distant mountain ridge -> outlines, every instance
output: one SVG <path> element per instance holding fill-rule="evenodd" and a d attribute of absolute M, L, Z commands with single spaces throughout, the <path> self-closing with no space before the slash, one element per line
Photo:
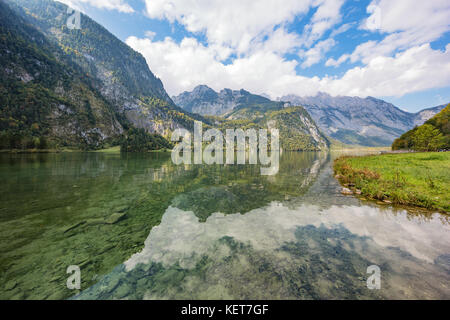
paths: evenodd
<path fill-rule="evenodd" d="M 258 129 L 271 127 L 278 128 L 280 132 L 280 142 L 283 149 L 291 151 L 311 151 L 326 150 L 329 146 L 329 142 L 319 129 L 314 121 L 303 107 L 291 107 L 283 102 L 272 101 L 265 97 L 252 94 L 245 90 L 237 90 L 225 89 L 217 92 L 205 85 L 201 85 L 196 87 L 192 92 L 185 92 L 173 98 L 174 102 L 177 103 L 186 110 L 190 112 L 197 112 L 207 117 L 211 117 L 214 125 L 223 130 L 232 128 L 235 129 Z"/>
<path fill-rule="evenodd" d="M 443 109 L 445 105 L 427 109 L 417 113 L 410 113 L 402 110 L 393 105 L 382 100 L 371 97 L 366 98 L 352 97 L 333 97 L 325 93 L 320 93 L 313 97 L 301 97 L 293 95 L 284 96 L 274 101 L 262 96 L 252 94 L 244 90 L 236 91 L 225 89 L 218 93 L 205 85 L 196 87 L 192 92 L 185 92 L 173 98 L 174 102 L 189 112 L 199 112 L 203 115 L 218 115 L 233 119 L 250 115 L 243 115 L 242 110 L 247 105 L 259 106 L 260 108 L 251 108 L 252 112 L 256 112 L 265 106 L 303 106 L 324 133 L 330 137 L 347 144 L 371 146 L 388 146 L 402 134 L 418 125 L 422 124 Z M 226 94 L 231 92 L 235 94 Z"/>
<path fill-rule="evenodd" d="M 415 125 L 418 126 L 422 125 L 425 122 L 432 118 L 439 113 L 444 109 L 446 105 L 442 105 L 434 107 L 425 109 L 418 112 L 413 115 L 415 115 L 414 120 Z"/>
<path fill-rule="evenodd" d="M 280 100 L 285 101 L 304 106 L 325 133 L 331 137 L 347 144 L 357 144 L 371 146 L 376 146 L 389 145 L 402 134 L 418 125 L 422 124 L 443 109 L 445 105 L 423 110 L 417 113 L 410 113 L 402 110 L 390 103 L 371 97 L 364 98 L 341 96 L 333 97 L 325 93 L 320 93 L 313 97 L 302 97 L 291 95 L 281 97 Z"/>
<path fill-rule="evenodd" d="M 265 97 L 252 94 L 250 92 L 243 90 L 238 90 L 224 89 L 219 92 L 217 92 L 205 85 L 199 85 L 191 92 L 185 92 L 177 96 L 172 97 L 174 102 L 188 112 L 196 113 L 202 115 L 223 116 L 241 107 L 248 107 L 260 105 L 271 107 L 275 107 L 282 106 L 282 103 L 273 101 Z"/>

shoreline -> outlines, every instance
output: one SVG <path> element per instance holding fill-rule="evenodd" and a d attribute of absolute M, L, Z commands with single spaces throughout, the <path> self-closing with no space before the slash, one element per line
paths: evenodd
<path fill-rule="evenodd" d="M 108 148 L 96 150 L 67 149 L 66 148 L 62 149 L 26 149 L 22 150 L 16 149 L 10 149 L 0 150 L 0 154 L 33 154 L 68 153 L 76 153 L 74 152 L 81 153 L 121 153 L 119 146 Z M 143 152 L 127 152 L 130 153 L 162 153 L 166 152 L 168 153 L 173 150 L 168 149 L 166 150 L 150 150 Z"/>
<path fill-rule="evenodd" d="M 333 167 L 335 177 L 342 186 L 341 194 L 352 196 L 382 205 L 404 206 L 411 208 L 418 208 L 432 212 L 438 212 L 448 215 L 450 214 L 449 200 L 446 194 L 449 187 L 448 176 L 442 175 L 443 167 L 441 162 L 447 162 L 450 158 L 450 153 L 440 153 L 436 152 L 424 153 L 408 153 L 384 153 L 377 155 L 355 156 L 343 156 L 335 160 Z"/>

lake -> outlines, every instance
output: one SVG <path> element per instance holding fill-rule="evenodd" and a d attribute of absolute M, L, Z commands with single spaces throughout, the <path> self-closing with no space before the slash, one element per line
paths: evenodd
<path fill-rule="evenodd" d="M 274 176 L 261 176 L 259 166 L 249 165 L 210 166 L 204 165 L 174 166 L 169 153 L 127 154 L 89 153 L 33 154 L 19 155 L 0 154 L 0 299 L 375 299 L 450 299 L 450 228 L 448 215 L 376 204 L 350 196 L 341 196 L 339 183 L 333 177 L 332 163 L 337 153 L 282 153 L 279 173 Z M 72 264 L 81 268 L 81 290 L 68 290 L 66 283 L 70 275 L 65 272 Z M 368 289 L 369 266 L 379 266 L 381 289 Z"/>

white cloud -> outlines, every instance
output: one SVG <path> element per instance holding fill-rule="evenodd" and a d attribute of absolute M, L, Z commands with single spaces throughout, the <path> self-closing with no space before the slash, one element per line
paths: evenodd
<path fill-rule="evenodd" d="M 327 31 L 340 22 L 342 18 L 340 10 L 345 0 L 315 0 L 313 6 L 318 8 L 317 10 L 311 19 L 311 23 L 305 26 L 304 34 L 305 33 L 304 39 L 306 47 L 310 47 L 315 41 L 320 39 L 325 33 Z"/>
<path fill-rule="evenodd" d="M 330 39 L 331 38 L 337 37 L 336 36 L 346 32 L 354 26 L 354 23 L 347 23 L 342 25 L 338 28 L 333 30 L 330 35 Z"/>
<path fill-rule="evenodd" d="M 368 26 L 374 28 L 368 28 L 365 21 L 362 25 L 362 29 L 369 29 L 374 32 L 379 32 L 387 34 L 383 40 L 379 41 L 368 41 L 357 46 L 353 53 L 343 55 L 337 60 L 331 59 L 327 61 L 328 65 L 336 66 L 348 60 L 352 62 L 362 61 L 363 63 L 367 63 L 376 57 L 381 56 L 390 56 L 396 52 L 429 43 L 438 39 L 446 32 L 450 31 L 450 2 L 447 0 L 429 0 L 425 1 L 407 0 L 378 0 L 372 2 L 369 6 L 367 11 L 371 14 L 369 18 L 372 22 Z"/>
<path fill-rule="evenodd" d="M 409 0 L 374 0 L 369 7 L 378 7 L 380 11 L 381 23 L 379 27 L 379 31 L 391 33 L 402 31 L 407 31 L 425 29 L 434 33 L 438 30 L 440 34 L 449 28 L 450 22 L 448 18 L 450 15 L 450 2 L 447 0 L 429 0 L 425 1 Z M 372 10 L 372 16 L 377 14 L 376 10 Z"/>
<path fill-rule="evenodd" d="M 435 88 L 450 86 L 450 45 L 447 46 L 445 51 L 433 50 L 428 43 L 407 50 L 392 57 L 387 57 L 379 56 L 370 60 L 365 67 L 357 67 L 347 71 L 343 77 L 338 79 L 326 79 L 328 90 L 324 90 L 334 94 L 344 94 L 360 96 L 400 96 L 410 93 Z"/>
<path fill-rule="evenodd" d="M 341 77 L 305 77 L 297 74 L 296 69 L 298 63 L 294 60 L 289 61 L 273 52 L 261 50 L 244 57 L 233 60 L 231 64 L 224 65 L 220 59 L 219 49 L 212 47 L 207 47 L 200 43 L 194 38 L 185 38 L 179 45 L 170 38 L 154 42 L 149 39 L 139 39 L 135 37 L 127 38 L 127 44 L 144 55 L 152 71 L 163 80 L 170 95 L 178 94 L 184 91 L 193 89 L 197 84 L 206 84 L 217 90 L 225 88 L 239 89 L 243 88 L 256 93 L 267 93 L 273 98 L 287 94 L 308 95 L 313 95 L 320 91 L 327 92 L 333 95 L 376 96 L 399 96 L 409 93 L 434 88 L 450 86 L 450 44 L 445 51 L 434 50 L 427 44 L 409 49 L 392 57 L 379 56 L 371 59 L 365 67 L 357 67 L 348 71 Z"/>
<path fill-rule="evenodd" d="M 300 57 L 306 58 L 305 59 L 301 66 L 303 68 L 307 68 L 315 64 L 316 64 L 322 60 L 327 52 L 336 44 L 335 40 L 334 40 L 330 38 L 326 40 L 318 42 L 314 47 L 305 52 L 300 53 Z"/>
<path fill-rule="evenodd" d="M 79 10 L 83 10 L 83 5 L 87 4 L 97 8 L 111 10 L 116 10 L 120 12 L 129 13 L 135 12 L 134 10 L 126 1 L 122 0 L 55 0 L 66 4 L 71 7 Z"/>
<path fill-rule="evenodd" d="M 293 20 L 298 15 L 306 14 L 309 10 L 311 5 L 317 1 L 311 0 L 285 0 L 281 3 L 277 0 L 260 0 L 256 1 L 230 0 L 173 0 L 169 1 L 161 0 L 145 0 L 147 15 L 152 18 L 166 19 L 172 22 L 177 21 L 183 25 L 189 31 L 195 33 L 204 32 L 210 45 L 214 45 L 230 47 L 239 54 L 246 54 L 251 49 L 255 39 L 262 39 L 273 32 L 275 27 Z"/>
<path fill-rule="evenodd" d="M 365 29 L 384 35 L 381 41 L 368 41 L 357 46 L 353 51 L 326 60 L 326 66 L 338 66 L 347 61 L 361 63 L 361 67 L 354 67 L 339 77 L 305 77 L 298 73 L 299 62 L 285 58 L 287 53 L 297 55 L 302 59 L 300 67 L 307 68 L 324 60 L 329 52 L 337 43 L 333 38 L 355 25 L 346 21 L 339 27 L 342 22 L 341 10 L 345 0 L 284 0 L 281 5 L 279 0 L 248 1 L 244 0 L 145 0 L 147 16 L 179 23 L 194 34 L 201 33 L 207 38 L 205 44 L 192 37 L 185 38 L 179 43 L 169 37 L 161 41 L 155 41 L 155 32 L 145 31 L 145 38 L 129 37 L 126 43 L 144 55 L 152 71 L 162 79 L 169 94 L 174 95 L 193 88 L 200 84 L 206 84 L 217 90 L 225 88 L 239 89 L 243 88 L 256 93 L 267 93 L 273 98 L 288 94 L 313 95 L 320 91 L 327 92 L 333 95 L 380 96 L 398 96 L 427 89 L 450 86 L 450 46 L 445 51 L 433 50 L 429 43 L 439 38 L 449 29 L 450 3 L 446 0 L 417 1 L 413 0 L 377 0 L 370 3 L 369 21 L 377 22 L 376 28 L 369 28 L 362 22 Z M 135 12 L 126 0 L 60 0 L 77 8 L 87 5 L 123 12 Z M 288 28 L 290 22 L 303 17 L 313 9 L 314 13 L 303 29 L 294 31 Z"/>
<path fill-rule="evenodd" d="M 145 36 L 149 39 L 152 40 L 156 35 L 156 33 L 152 31 L 149 30 L 145 32 Z"/>
<path fill-rule="evenodd" d="M 326 67 L 332 66 L 336 67 L 340 65 L 346 61 L 350 58 L 350 55 L 348 54 L 344 54 L 337 60 L 336 60 L 332 58 L 328 59 L 325 65 L 328 66 Z"/>

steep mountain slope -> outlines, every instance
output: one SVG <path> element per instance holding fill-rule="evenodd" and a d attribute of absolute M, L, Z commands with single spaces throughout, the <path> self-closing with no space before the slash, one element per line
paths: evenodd
<path fill-rule="evenodd" d="M 439 113 L 432 118 L 425 122 L 422 126 L 414 128 L 414 129 L 404 134 L 398 139 L 395 140 L 392 146 L 393 150 L 399 150 L 403 149 L 421 151 L 427 151 L 450 150 L 450 104 Z"/>
<path fill-rule="evenodd" d="M 302 106 L 307 110 L 322 132 L 334 139 L 347 144 L 371 146 L 385 146 L 389 145 L 404 132 L 416 126 L 422 124 L 444 108 L 443 106 L 426 109 L 415 114 L 403 111 L 393 105 L 382 100 L 369 97 L 364 99 L 356 97 L 333 97 L 322 92 L 313 97 L 302 97 L 290 95 L 279 98 L 277 102 L 272 101 L 266 97 L 255 95 L 244 90 L 236 91 L 225 89 L 218 93 L 205 85 L 196 87 L 192 92 L 185 92 L 173 98 L 174 102 L 189 112 L 199 113 L 205 115 L 220 115 L 230 119 L 245 119 L 251 117 L 262 117 L 267 110 L 291 105 Z"/>
<path fill-rule="evenodd" d="M 270 108 L 282 106 L 283 103 L 271 101 L 270 99 L 260 96 L 252 94 L 244 90 L 234 91 L 229 89 L 225 89 L 217 92 L 205 85 L 199 85 L 191 92 L 185 92 L 177 96 L 173 97 L 173 101 L 184 110 L 202 115 L 206 115 L 221 116 L 226 115 L 237 109 L 244 107 L 255 107 Z"/>
<path fill-rule="evenodd" d="M 149 69 L 143 56 L 133 50 L 97 23 L 85 15 L 81 15 L 81 29 L 69 29 L 66 22 L 70 16 L 66 5 L 50 0 L 6 0 L 23 18 L 43 32 L 50 41 L 58 46 L 87 74 L 98 80 L 95 85 L 102 95 L 122 118 L 128 120 L 134 126 L 145 129 L 150 132 L 156 132 L 166 136 L 173 130 L 180 127 L 192 128 L 194 119 L 203 120 L 201 117 L 189 114 L 176 106 L 167 94 L 162 83 Z"/>
<path fill-rule="evenodd" d="M 285 107 L 280 107 L 266 108 L 263 113 L 258 107 L 251 107 L 239 109 L 235 118 L 211 117 L 215 125 L 223 132 L 227 129 L 243 129 L 244 131 L 248 129 L 263 129 L 274 128 L 279 130 L 280 134 L 280 144 L 283 150 L 288 151 L 314 151 L 327 150 L 329 147 L 329 142 L 303 107 Z"/>
<path fill-rule="evenodd" d="M 212 119 L 215 125 L 222 130 L 229 129 L 241 129 L 245 130 L 251 128 L 257 129 L 273 127 L 280 130 L 280 142 L 283 149 L 291 151 L 310 150 L 326 150 L 329 146 L 329 142 L 326 137 L 322 134 L 306 110 L 301 107 L 290 107 L 286 104 L 282 102 L 275 102 L 265 97 L 252 94 L 244 90 L 234 91 L 226 88 L 218 93 L 204 85 L 196 87 L 192 92 L 185 92 L 173 98 L 176 103 L 185 109 L 191 112 L 198 112 Z"/>
<path fill-rule="evenodd" d="M 294 151 L 311 150 L 315 150 L 319 151 L 328 149 L 329 145 L 329 141 L 327 139 L 321 132 L 306 110 L 302 107 L 289 107 L 274 111 L 269 111 L 265 117 L 269 127 L 270 126 L 280 130 L 280 138 L 281 144 L 284 150 Z"/>
<path fill-rule="evenodd" d="M 445 105 L 441 105 L 439 106 L 426 109 L 425 109 L 415 114 L 414 115 L 414 125 L 419 126 L 423 124 L 427 121 L 432 118 L 440 112 L 447 106 Z"/>
<path fill-rule="evenodd" d="M 78 67 L 65 58 L 63 52 L 47 40 L 44 35 L 11 10 L 6 4 L 0 1 L 0 148 L 4 149 L 15 148 L 48 148 L 57 145 L 69 145 L 84 148 L 98 148 L 104 143 L 118 138 L 124 130 L 109 105 L 102 96 L 93 86 L 93 79 L 85 76 Z"/>
<path fill-rule="evenodd" d="M 369 97 L 364 99 L 357 97 L 347 97 L 343 96 L 333 97 L 324 93 L 320 93 L 316 96 L 312 97 L 300 97 L 293 95 L 285 96 L 279 99 L 285 101 L 304 106 L 323 131 L 331 137 L 347 144 L 355 144 L 371 146 L 377 146 L 390 145 L 392 141 L 404 132 L 412 128 L 416 125 L 422 124 L 428 119 L 441 110 L 445 106 L 425 110 L 416 114 L 403 111 L 393 105 L 382 100 Z"/>

